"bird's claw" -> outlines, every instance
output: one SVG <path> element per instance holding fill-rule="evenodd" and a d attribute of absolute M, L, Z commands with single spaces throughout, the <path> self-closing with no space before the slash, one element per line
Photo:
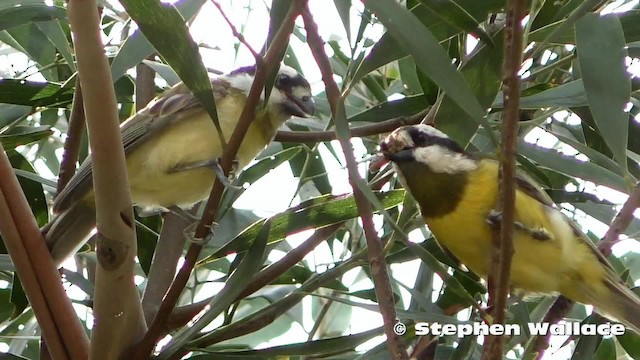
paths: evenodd
<path fill-rule="evenodd" d="M 208 230 L 206 235 L 200 239 L 195 236 L 196 229 L 198 225 L 198 222 L 194 222 L 186 227 L 183 232 L 184 235 L 187 241 L 193 244 L 200 245 L 204 245 L 208 243 L 213 237 L 215 233 L 214 229 L 218 226 L 218 223 L 214 222 L 210 225 L 207 226 Z"/>
<path fill-rule="evenodd" d="M 243 187 L 234 185 L 231 182 L 235 179 L 235 175 L 239 166 L 239 162 L 237 160 L 233 160 L 233 163 L 228 178 L 225 174 L 223 170 L 220 165 L 220 159 L 211 159 L 207 160 L 194 162 L 182 164 L 177 165 L 168 172 L 172 173 L 201 168 L 211 168 L 215 173 L 217 177 L 221 182 L 224 186 L 232 189 L 239 190 Z"/>

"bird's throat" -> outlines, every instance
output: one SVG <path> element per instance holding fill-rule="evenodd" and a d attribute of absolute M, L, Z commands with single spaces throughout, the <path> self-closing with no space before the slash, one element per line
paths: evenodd
<path fill-rule="evenodd" d="M 404 186 L 413 196 L 420 206 L 422 215 L 427 218 L 438 218 L 446 215 L 455 210 L 462 198 L 465 187 L 468 181 L 466 173 L 451 174 L 434 172 L 426 165 L 414 162 L 400 162 L 395 164 L 402 176 L 401 178 Z"/>

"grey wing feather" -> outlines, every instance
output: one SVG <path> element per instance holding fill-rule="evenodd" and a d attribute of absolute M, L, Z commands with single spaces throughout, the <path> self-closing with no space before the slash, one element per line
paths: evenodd
<path fill-rule="evenodd" d="M 542 203 L 547 206 L 557 208 L 556 204 L 552 200 L 528 175 L 522 172 L 518 172 L 516 178 L 516 182 L 518 189 Z M 578 226 L 569 218 L 565 216 L 566 221 L 571 227 L 575 235 L 587 244 L 599 261 L 609 269 L 613 270 L 612 266 L 606 258 L 586 236 Z"/>
<path fill-rule="evenodd" d="M 179 83 L 166 92 L 121 125 L 121 135 L 125 153 L 128 154 L 156 133 L 165 129 L 172 124 L 190 116 L 195 112 L 204 111 L 197 99 L 183 83 Z M 83 197 L 92 188 L 92 171 L 91 160 L 89 156 L 81 165 L 77 172 L 66 186 L 57 196 L 53 205 L 54 212 L 58 213 L 67 209 L 76 201 Z M 230 84 L 222 78 L 211 80 L 215 99 L 225 96 Z"/>

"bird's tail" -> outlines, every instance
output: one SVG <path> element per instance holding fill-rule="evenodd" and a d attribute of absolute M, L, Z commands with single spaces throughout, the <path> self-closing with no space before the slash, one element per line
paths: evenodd
<path fill-rule="evenodd" d="M 640 298 L 632 291 L 621 282 L 619 277 L 611 270 L 607 269 L 607 273 L 603 283 L 604 287 L 607 291 L 596 293 L 596 291 L 587 291 L 583 294 L 588 298 L 588 302 L 592 304 L 596 307 L 596 311 L 607 317 L 620 322 L 638 334 L 640 334 Z"/>
<path fill-rule="evenodd" d="M 41 230 L 45 238 L 47 245 L 51 252 L 55 265 L 59 267 L 65 259 L 72 255 L 85 243 L 96 224 L 95 210 L 91 206 L 87 205 L 82 202 L 78 202 L 63 212 L 55 216 L 51 222 L 44 226 Z"/>

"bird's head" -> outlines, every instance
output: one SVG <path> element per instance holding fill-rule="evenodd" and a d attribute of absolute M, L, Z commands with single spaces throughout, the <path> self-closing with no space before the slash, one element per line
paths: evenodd
<path fill-rule="evenodd" d="M 310 84 L 302 75 L 292 68 L 283 64 L 280 67 L 274 83 L 274 87 L 270 94 L 267 106 L 289 117 L 291 116 L 306 117 L 312 115 L 315 111 L 315 104 L 312 96 Z M 235 88 L 248 95 L 255 76 L 256 65 L 239 68 L 226 75 L 226 80 Z"/>
<path fill-rule="evenodd" d="M 431 126 L 420 124 L 419 125 L 405 126 L 397 129 L 387 136 L 380 144 L 382 155 L 381 164 L 373 164 L 379 166 L 386 162 L 390 161 L 401 167 L 402 163 L 414 162 L 427 166 L 435 173 L 457 174 L 477 169 L 477 162 L 466 153 L 463 148 L 445 134 Z"/>

